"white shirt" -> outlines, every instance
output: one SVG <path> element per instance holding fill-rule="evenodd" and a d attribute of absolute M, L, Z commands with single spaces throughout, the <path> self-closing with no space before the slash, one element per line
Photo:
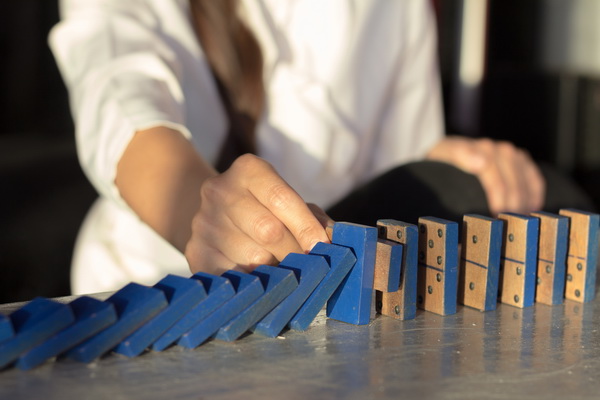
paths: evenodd
<path fill-rule="evenodd" d="M 419 159 L 442 137 L 443 127 L 436 53 L 435 27 L 428 0 L 243 0 L 243 16 L 256 35 L 263 53 L 267 107 L 257 127 L 258 155 L 268 160 L 305 200 L 327 208 L 362 183 L 395 166 Z M 101 195 L 83 225 L 74 254 L 72 281 L 74 293 L 114 290 L 131 281 L 152 285 L 168 273 L 190 275 L 185 258 L 136 217 L 121 198 L 114 182 L 118 161 L 135 132 L 161 124 L 181 131 L 208 162 L 216 162 L 228 125 L 212 75 L 192 27 L 187 0 L 61 0 L 62 21 L 51 31 L 50 43 L 71 96 L 71 107 L 75 121 L 78 152 L 83 170 Z"/>

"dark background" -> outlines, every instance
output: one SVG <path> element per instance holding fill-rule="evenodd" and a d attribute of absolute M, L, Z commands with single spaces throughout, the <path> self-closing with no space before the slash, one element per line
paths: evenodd
<path fill-rule="evenodd" d="M 80 223 L 96 195 L 82 173 L 77 161 L 67 94 L 47 44 L 47 33 L 58 20 L 57 2 L 50 0 L 21 0 L 0 3 L 0 153 L 0 303 L 27 300 L 39 295 L 52 297 L 69 294 L 69 268 L 72 249 Z M 575 178 L 600 206 L 600 155 L 600 79 L 574 70 L 550 70 L 540 63 L 540 50 L 543 41 L 544 17 L 548 2 L 543 0 L 489 0 L 487 23 L 486 72 L 482 84 L 470 96 L 461 95 L 457 74 L 463 0 L 434 0 L 438 16 L 440 40 L 440 65 L 442 73 L 448 132 L 510 140 L 527 149 L 535 158 L 555 165 Z"/>

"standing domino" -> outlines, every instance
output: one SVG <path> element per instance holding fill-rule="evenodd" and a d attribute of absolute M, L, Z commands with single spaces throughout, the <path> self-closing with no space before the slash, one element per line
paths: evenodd
<path fill-rule="evenodd" d="M 458 268 L 458 223 L 434 217 L 421 217 L 419 221 L 419 255 L 418 296 L 418 306 L 428 311 L 441 315 L 448 315 L 456 313 Z"/>
<path fill-rule="evenodd" d="M 544 212 L 538 212 L 530 214 L 540 220 L 540 230 L 538 248 L 536 301 L 548 305 L 557 305 L 563 302 L 565 283 L 566 260 L 569 231 L 569 221 L 568 217 Z"/>
<path fill-rule="evenodd" d="M 483 311 L 487 311 L 496 309 L 498 290 L 499 272 L 502 243 L 502 232 L 503 221 L 478 215 L 468 214 L 463 217 L 462 246 L 462 253 L 460 265 L 460 276 L 458 293 L 459 303 Z"/>
<path fill-rule="evenodd" d="M 374 269 L 377 237 L 377 228 L 356 224 L 339 222 L 335 224 L 333 230 L 332 243 L 339 245 L 350 247 L 354 252 L 357 260 L 354 266 L 338 288 L 333 294 L 327 304 L 327 316 L 337 320 L 357 325 L 369 324 L 370 319 L 372 294 L 373 290 Z"/>
<path fill-rule="evenodd" d="M 417 284 L 418 237 L 418 231 L 416 226 L 414 225 L 390 219 L 384 219 L 377 222 L 379 237 L 384 238 L 402 244 L 403 248 L 402 265 L 398 290 L 394 292 L 388 292 L 376 291 L 376 310 L 382 314 L 400 320 L 407 320 L 415 318 L 416 314 Z"/>
<path fill-rule="evenodd" d="M 539 219 L 534 217 L 511 213 L 500 213 L 497 218 L 504 221 L 504 241 L 502 250 L 500 296 L 501 302 L 521 308 L 532 306 L 535 298 L 535 290 L 539 228 Z"/>
<path fill-rule="evenodd" d="M 598 239 L 599 215 L 587 212 L 571 209 L 561 209 L 558 214 L 570 217 L 570 225 L 569 242 L 567 262 L 567 270 L 565 296 L 568 299 L 580 302 L 588 302 L 594 299 L 598 250 Z"/>

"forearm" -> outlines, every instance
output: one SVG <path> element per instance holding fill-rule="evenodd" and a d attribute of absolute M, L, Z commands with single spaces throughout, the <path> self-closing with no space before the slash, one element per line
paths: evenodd
<path fill-rule="evenodd" d="M 183 252 L 191 234 L 191 222 L 200 204 L 200 187 L 205 180 L 217 174 L 213 168 L 201 158 L 192 145 L 180 132 L 166 127 L 157 127 L 137 132 L 129 144 L 119 162 L 115 182 L 122 197 L 139 217 L 159 234 L 179 250 Z"/>

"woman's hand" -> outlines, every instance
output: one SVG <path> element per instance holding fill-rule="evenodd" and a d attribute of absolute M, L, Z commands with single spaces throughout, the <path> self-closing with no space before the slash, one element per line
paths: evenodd
<path fill-rule="evenodd" d="M 281 178 L 270 164 L 255 156 L 247 154 L 238 158 L 226 172 L 203 181 L 200 191 L 200 206 L 192 221 L 192 234 L 184 250 L 192 272 L 202 271 L 216 273 L 220 273 L 227 269 L 236 268 L 248 271 L 261 264 L 275 264 L 291 252 L 309 252 L 318 241 L 328 242 L 324 227 L 331 222 L 325 213 L 316 206 L 306 204 L 300 196 Z"/>
<path fill-rule="evenodd" d="M 449 163 L 466 172 L 477 176 L 481 183 L 486 194 L 490 210 L 495 215 L 500 212 L 505 211 L 524 213 L 539 210 L 543 207 L 545 192 L 545 182 L 537 166 L 526 151 L 518 148 L 508 142 L 497 142 L 486 138 L 482 139 L 474 139 L 455 136 L 451 136 L 442 140 L 430 150 L 427 156 L 428 159 Z"/>

